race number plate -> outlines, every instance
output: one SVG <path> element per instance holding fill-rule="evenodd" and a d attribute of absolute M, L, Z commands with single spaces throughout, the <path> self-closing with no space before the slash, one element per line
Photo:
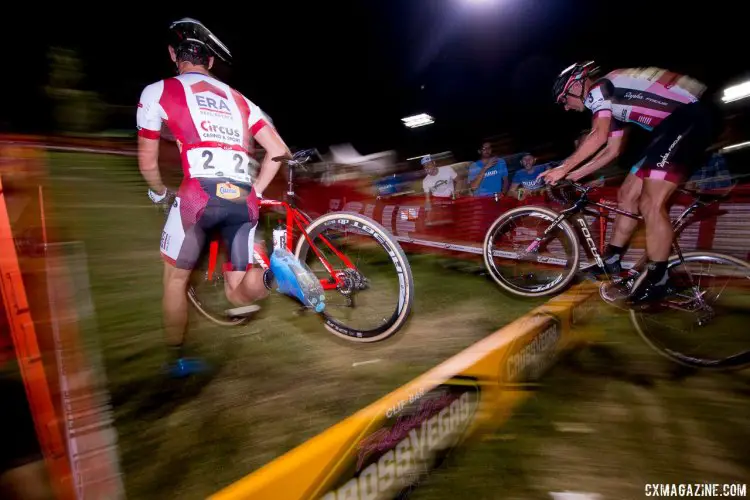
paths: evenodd
<path fill-rule="evenodd" d="M 244 152 L 218 148 L 196 148 L 188 151 L 187 154 L 190 176 L 196 178 L 227 178 L 242 183 L 251 183 L 251 178 L 249 174 L 249 165 L 250 161 L 248 155 Z"/>

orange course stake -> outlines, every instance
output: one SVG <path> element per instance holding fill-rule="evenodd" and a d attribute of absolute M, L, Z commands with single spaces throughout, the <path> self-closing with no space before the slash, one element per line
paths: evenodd
<path fill-rule="evenodd" d="M 75 499 L 75 494 L 71 480 L 71 469 L 66 452 L 65 439 L 61 431 L 60 423 L 57 418 L 48 380 L 45 371 L 22 277 L 7 209 L 6 201 L 0 176 L 0 286 L 19 368 L 23 379 L 39 442 L 44 454 L 57 499 Z"/>

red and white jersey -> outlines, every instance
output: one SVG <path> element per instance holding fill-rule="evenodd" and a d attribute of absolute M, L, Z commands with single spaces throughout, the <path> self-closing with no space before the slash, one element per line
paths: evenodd
<path fill-rule="evenodd" d="M 158 139 L 164 123 L 176 139 L 181 153 L 183 171 L 186 178 L 227 178 L 240 183 L 250 184 L 249 161 L 249 146 L 251 138 L 268 123 L 263 111 L 242 94 L 215 78 L 199 73 L 186 73 L 176 77 L 165 79 L 149 85 L 143 90 L 137 110 L 137 121 L 138 135 L 150 139 Z"/>

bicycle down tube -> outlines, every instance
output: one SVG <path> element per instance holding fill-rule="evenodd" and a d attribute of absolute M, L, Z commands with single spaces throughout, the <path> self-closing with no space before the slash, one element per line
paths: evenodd
<path fill-rule="evenodd" d="M 305 221 L 302 215 L 296 209 L 292 207 L 286 202 L 274 200 L 261 200 L 260 207 L 283 207 L 286 212 L 287 222 L 287 235 L 286 242 L 288 251 L 293 252 L 293 228 L 295 224 L 307 241 L 310 247 L 326 269 L 333 279 L 332 283 L 330 279 L 321 279 L 320 282 L 324 289 L 329 290 L 335 289 L 339 286 L 341 281 L 333 267 L 321 253 L 309 236 L 303 227 L 311 221 Z M 346 255 L 337 250 L 323 235 L 319 237 L 335 254 L 342 261 L 346 267 L 351 268 L 355 267 Z"/>

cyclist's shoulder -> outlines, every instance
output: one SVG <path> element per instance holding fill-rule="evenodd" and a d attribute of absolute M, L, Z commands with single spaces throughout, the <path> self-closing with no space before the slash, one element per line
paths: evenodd
<path fill-rule="evenodd" d="M 150 100 L 157 99 L 162 94 L 164 87 L 165 80 L 161 79 L 147 84 L 142 88 L 141 95 L 141 101 L 146 100 Z"/>

